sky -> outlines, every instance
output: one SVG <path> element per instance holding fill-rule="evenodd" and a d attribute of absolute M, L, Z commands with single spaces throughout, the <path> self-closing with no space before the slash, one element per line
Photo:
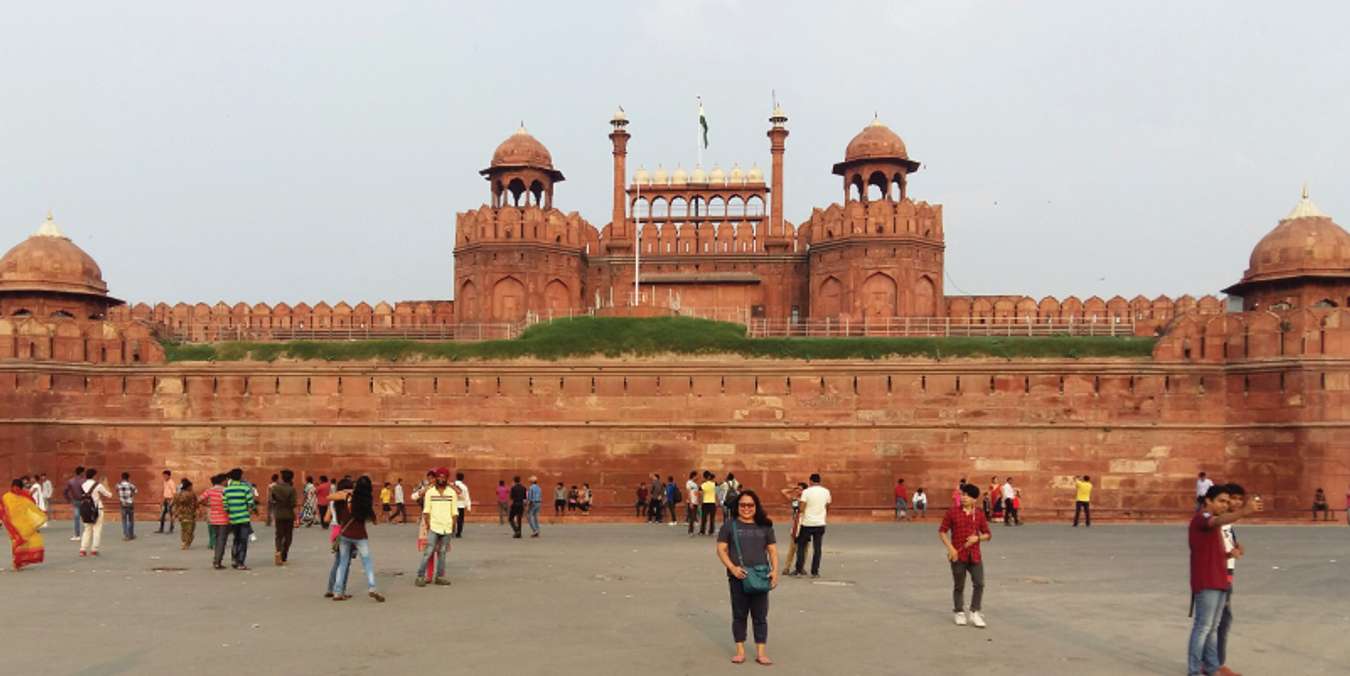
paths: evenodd
<path fill-rule="evenodd" d="M 554 205 L 602 227 L 608 220 L 612 171 L 608 119 L 620 104 L 630 117 L 629 169 L 694 165 L 697 139 L 696 97 L 702 96 L 711 127 L 704 165 L 769 167 L 767 123 L 773 90 L 789 116 L 784 217 L 794 224 L 842 197 L 841 181 L 829 172 L 849 140 L 876 115 L 902 137 L 922 169 L 909 180 L 912 198 L 945 205 L 947 293 L 1108 296 L 1212 294 L 1241 277 L 1251 249 L 1296 203 L 1304 181 L 1321 210 L 1350 225 L 1350 45 L 1344 38 L 1350 4 L 1330 2 L 866 2 L 447 3 L 292 1 L 281 3 L 77 2 L 13 4 L 0 27 L 0 250 L 34 232 L 50 208 L 68 236 L 98 260 L 113 295 L 136 302 L 368 302 L 451 297 L 454 214 L 489 201 L 488 185 L 477 173 L 521 122 L 547 146 L 567 180 L 556 188 Z"/>

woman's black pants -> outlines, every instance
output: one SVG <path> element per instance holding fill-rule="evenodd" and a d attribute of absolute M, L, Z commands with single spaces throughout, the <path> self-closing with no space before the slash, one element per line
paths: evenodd
<path fill-rule="evenodd" d="M 767 617 L 769 605 L 768 593 L 748 594 L 744 591 L 742 580 L 731 578 L 729 583 L 732 612 L 732 632 L 735 643 L 742 643 L 746 641 L 746 625 L 747 615 L 752 620 L 754 641 L 757 645 L 767 643 Z"/>

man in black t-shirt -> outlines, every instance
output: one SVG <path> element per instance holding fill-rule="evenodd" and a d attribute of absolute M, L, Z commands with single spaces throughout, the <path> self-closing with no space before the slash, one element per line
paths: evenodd
<path fill-rule="evenodd" d="M 521 480 L 519 476 L 513 476 L 513 484 L 510 490 L 509 522 L 514 532 L 513 538 L 522 538 L 522 520 L 524 513 L 524 505 L 527 493 L 526 488 L 521 484 Z"/>

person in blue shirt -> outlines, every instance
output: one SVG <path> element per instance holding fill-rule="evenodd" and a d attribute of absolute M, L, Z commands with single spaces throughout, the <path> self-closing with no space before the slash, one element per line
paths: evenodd
<path fill-rule="evenodd" d="M 682 502 L 680 489 L 675 482 L 673 476 L 668 476 L 666 484 L 666 506 L 669 512 L 670 518 L 669 525 L 674 526 L 677 524 L 677 506 Z"/>
<path fill-rule="evenodd" d="M 532 537 L 539 537 L 540 533 L 539 518 L 542 500 L 542 490 L 538 483 L 538 476 L 531 476 L 530 479 L 531 484 L 528 490 L 527 497 L 527 516 L 529 525 L 532 530 Z"/>

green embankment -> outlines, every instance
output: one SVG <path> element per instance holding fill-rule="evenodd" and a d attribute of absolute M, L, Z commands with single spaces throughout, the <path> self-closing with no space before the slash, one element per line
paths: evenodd
<path fill-rule="evenodd" d="M 607 318 L 585 317 L 555 321 L 530 327 L 517 339 L 476 342 L 429 342 L 393 339 L 345 341 L 229 342 L 214 344 L 165 343 L 168 361 L 272 361 L 278 359 L 339 361 L 443 359 L 450 360 L 491 360 L 533 358 L 548 360 L 598 356 L 604 357 L 674 355 L 737 355 L 750 358 L 789 359 L 880 359 L 892 357 L 961 358 L 965 357 L 1032 358 L 1151 357 L 1154 338 L 1065 336 L 1043 337 L 860 338 L 747 338 L 743 325 L 680 317 L 660 318 Z"/>

